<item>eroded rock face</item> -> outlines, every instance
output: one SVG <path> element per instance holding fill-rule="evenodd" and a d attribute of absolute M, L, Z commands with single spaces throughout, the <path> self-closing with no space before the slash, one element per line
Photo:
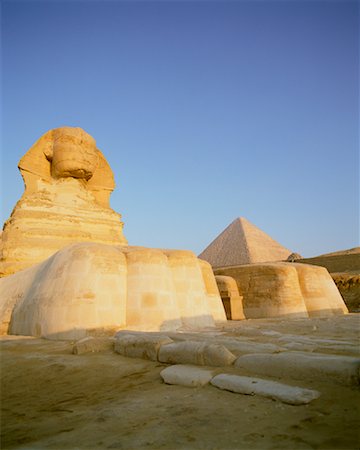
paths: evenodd
<path fill-rule="evenodd" d="M 226 320 L 220 297 L 209 290 L 209 283 L 204 278 L 200 261 L 190 252 L 150 249 L 140 247 L 118 246 L 90 243 L 77 243 L 66 247 L 38 265 L 4 278 L 0 279 L 0 334 L 12 334 L 38 336 L 56 339 L 80 339 L 90 335 L 112 334 L 123 327 L 130 330 L 153 331 L 175 330 L 183 326 L 200 327 L 215 326 L 215 320 Z"/>
<path fill-rule="evenodd" d="M 81 128 L 63 127 L 46 132 L 21 159 L 18 166 L 25 183 L 25 191 L 5 224 L 0 243 L 0 276 L 8 275 L 27 268 L 44 260 L 66 245 L 76 242 L 96 242 L 106 244 L 118 244 L 123 245 L 127 243 L 122 230 L 121 216 L 112 210 L 109 205 L 109 197 L 115 186 L 113 174 L 111 169 L 100 150 L 97 149 L 95 140 Z"/>
<path fill-rule="evenodd" d="M 243 310 L 246 318 L 263 318 L 287 316 L 296 318 L 313 317 L 321 317 L 347 313 L 348 311 L 340 294 L 328 271 L 323 267 L 294 263 L 287 263 L 274 263 L 252 264 L 219 269 L 214 270 L 216 275 L 229 276 L 234 278 L 240 293 L 243 297 Z"/>
<path fill-rule="evenodd" d="M 228 320 L 240 320 L 245 319 L 244 312 L 243 314 L 242 296 L 239 295 L 239 291 L 236 282 L 232 277 L 221 275 L 217 275 L 215 278 L 224 307 L 226 314 Z"/>

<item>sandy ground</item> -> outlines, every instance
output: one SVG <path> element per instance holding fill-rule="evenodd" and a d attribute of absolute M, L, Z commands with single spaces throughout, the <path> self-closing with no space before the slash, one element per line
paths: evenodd
<path fill-rule="evenodd" d="M 288 379 L 285 372 L 282 379 L 266 378 L 321 391 L 321 397 L 306 406 L 293 406 L 261 397 L 237 394 L 217 389 L 209 385 L 202 388 L 189 388 L 164 384 L 159 374 L 166 365 L 139 359 L 126 358 L 110 351 L 80 355 L 72 355 L 72 343 L 17 337 L 3 337 L 1 341 L 1 449 L 121 449 L 125 450 L 140 449 L 210 449 L 214 450 L 257 449 L 359 449 L 360 395 L 359 388 L 346 386 L 328 380 Z M 353 354 L 359 342 L 359 313 L 330 319 L 294 320 L 252 320 L 230 323 L 216 335 L 258 343 L 277 343 L 280 335 L 317 339 L 323 353 Z M 212 338 L 212 333 L 203 333 L 200 337 Z M 330 339 L 337 340 L 336 346 L 331 344 Z M 345 346 L 338 345 L 342 340 Z"/>

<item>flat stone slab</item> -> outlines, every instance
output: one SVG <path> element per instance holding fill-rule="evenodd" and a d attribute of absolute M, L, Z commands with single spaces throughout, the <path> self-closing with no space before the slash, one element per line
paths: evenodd
<path fill-rule="evenodd" d="M 241 356 L 234 362 L 235 367 L 253 372 L 260 375 L 282 377 L 288 377 L 298 379 L 317 379 L 325 381 L 331 380 L 348 385 L 354 385 L 359 384 L 360 364 L 360 358 L 348 356 L 323 354 L 317 353 L 307 353 L 294 351 L 275 354 L 250 354 Z"/>
<path fill-rule="evenodd" d="M 174 365 L 169 367 L 168 367 L 160 372 L 161 377 L 163 378 L 164 382 L 168 384 L 179 385 L 190 387 L 198 387 L 206 385 L 210 382 L 214 375 L 214 370 L 188 365 Z"/>
<path fill-rule="evenodd" d="M 221 389 L 228 390 L 232 392 L 249 395 L 258 395 L 281 401 L 281 402 L 293 405 L 300 405 L 307 404 L 321 395 L 318 391 L 300 388 L 272 381 L 249 377 L 225 374 L 220 374 L 211 379 L 211 384 Z"/>
<path fill-rule="evenodd" d="M 345 340 L 333 339 L 328 339 L 297 335 L 286 334 L 278 338 L 278 342 L 284 347 L 294 350 L 295 349 L 305 351 L 314 351 L 317 353 L 345 354 L 360 357 L 360 346 L 357 341 L 353 342 Z"/>
<path fill-rule="evenodd" d="M 269 343 L 243 341 L 235 339 L 227 338 L 221 338 L 217 339 L 217 343 L 225 346 L 229 351 L 238 356 L 245 354 L 262 353 L 278 353 L 285 349 L 275 344 Z"/>
<path fill-rule="evenodd" d="M 173 364 L 187 364 L 213 366 L 226 366 L 230 365 L 235 361 L 236 357 L 227 349 L 224 346 L 215 344 L 208 344 L 203 342 L 193 341 L 184 341 L 182 342 L 178 342 L 162 346 L 159 351 L 159 361 L 164 363 Z"/>
<path fill-rule="evenodd" d="M 166 344 L 170 344 L 174 341 L 168 337 L 160 334 L 144 333 L 128 334 L 124 333 L 118 334 L 116 336 L 114 347 L 115 352 L 127 357 L 149 359 L 147 360 L 157 361 L 160 348 Z"/>
<path fill-rule="evenodd" d="M 73 353 L 78 355 L 93 352 L 97 352 L 114 349 L 114 338 L 104 338 L 86 337 L 74 343 L 73 349 Z"/>

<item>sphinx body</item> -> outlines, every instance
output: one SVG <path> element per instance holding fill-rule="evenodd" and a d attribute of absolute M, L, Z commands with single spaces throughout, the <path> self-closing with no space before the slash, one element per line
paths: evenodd
<path fill-rule="evenodd" d="M 0 334 L 13 334 L 39 336 L 55 339 L 78 339 L 89 335 L 108 334 L 122 328 L 146 331 L 174 330 L 183 327 L 192 328 L 214 326 L 216 321 L 225 320 L 225 315 L 210 264 L 199 260 L 191 251 L 162 250 L 128 246 L 124 247 L 92 243 L 78 243 L 65 247 L 43 262 L 13 275 L 0 279 Z"/>

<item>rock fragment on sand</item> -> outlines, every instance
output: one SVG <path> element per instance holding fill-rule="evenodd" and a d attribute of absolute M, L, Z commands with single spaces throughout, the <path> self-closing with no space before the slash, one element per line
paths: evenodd
<path fill-rule="evenodd" d="M 137 333 L 135 334 L 131 333 L 127 334 L 123 333 L 117 333 L 114 348 L 115 352 L 127 357 L 149 359 L 147 360 L 157 361 L 159 350 L 164 344 L 170 344 L 174 341 L 167 336 L 158 334 L 146 333 Z"/>
<path fill-rule="evenodd" d="M 360 358 L 345 356 L 315 353 L 308 353 L 293 351 L 276 354 L 251 354 L 240 356 L 236 361 L 234 365 L 238 368 L 253 372 L 260 375 L 280 377 L 285 375 L 291 378 L 300 379 L 316 379 L 326 381 L 330 380 L 349 385 L 354 385 L 359 384 L 360 364 Z"/>
<path fill-rule="evenodd" d="M 98 352 L 113 349 L 114 345 L 114 341 L 113 338 L 104 338 L 86 337 L 74 343 L 73 349 L 73 353 L 78 355 L 86 353 L 94 352 Z"/>
<path fill-rule="evenodd" d="M 224 374 L 220 374 L 211 379 L 211 384 L 221 389 L 228 390 L 232 392 L 249 395 L 258 395 L 281 401 L 281 402 L 293 405 L 300 405 L 307 404 L 321 395 L 318 391 L 300 388 L 273 381 L 265 380 L 258 378 L 254 378 L 243 376 Z"/>
<path fill-rule="evenodd" d="M 160 348 L 159 355 L 159 361 L 164 363 L 173 364 L 188 364 L 214 366 L 227 366 L 232 364 L 236 358 L 228 349 L 222 345 L 214 344 L 208 344 L 203 342 L 191 341 L 183 341 L 185 342 L 180 342 L 164 345 Z"/>
<path fill-rule="evenodd" d="M 185 386 L 190 387 L 198 387 L 206 385 L 210 382 L 214 375 L 214 370 L 188 365 L 173 365 L 161 371 L 160 374 L 163 379 L 165 383 L 169 384 Z"/>

